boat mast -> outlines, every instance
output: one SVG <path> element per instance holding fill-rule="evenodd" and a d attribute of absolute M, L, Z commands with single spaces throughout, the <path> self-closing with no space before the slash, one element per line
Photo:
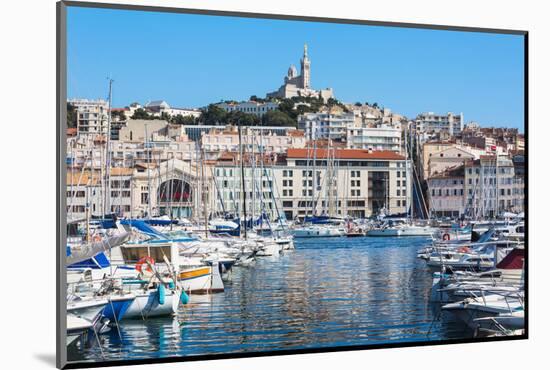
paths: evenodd
<path fill-rule="evenodd" d="M 107 124 L 106 142 L 105 151 L 106 169 L 104 175 L 105 182 L 104 205 L 104 214 L 101 216 L 104 217 L 106 212 L 110 213 L 110 169 L 111 165 L 110 150 L 111 119 L 112 95 L 112 84 L 114 80 L 108 77 L 109 83 L 108 107 Z"/>
<path fill-rule="evenodd" d="M 147 161 L 147 174 L 148 188 L 147 197 L 148 212 L 148 216 L 149 220 L 151 217 L 151 185 L 150 170 L 151 152 L 148 140 L 148 137 L 147 124 L 144 125 L 145 129 L 145 144 L 147 148 L 147 154 L 148 152 Z"/>
<path fill-rule="evenodd" d="M 312 211 L 312 220 L 314 216 L 315 217 L 316 213 L 315 200 L 316 180 L 316 138 L 314 138 L 313 143 L 313 150 L 312 177 L 312 192 L 311 199 L 312 205 L 311 203 Z"/>
<path fill-rule="evenodd" d="M 246 240 L 247 238 L 247 225 L 246 202 L 246 194 L 245 185 L 244 164 L 243 151 L 242 142 L 241 123 L 239 119 L 238 124 L 238 129 L 239 145 L 241 164 L 241 190 L 243 198 L 243 205 L 244 227 L 244 236 Z"/>
<path fill-rule="evenodd" d="M 206 239 L 208 236 L 208 207 L 207 196 L 208 192 L 206 190 L 206 185 L 204 170 L 204 146 L 200 152 L 201 154 L 201 189 L 202 187 L 201 193 L 201 197 L 203 201 L 204 211 L 205 235 Z"/>

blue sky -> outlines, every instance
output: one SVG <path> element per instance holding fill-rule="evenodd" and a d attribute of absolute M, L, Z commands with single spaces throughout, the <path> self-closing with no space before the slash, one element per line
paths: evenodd
<path fill-rule="evenodd" d="M 281 85 L 290 63 L 298 66 L 304 43 L 308 43 L 312 72 L 312 87 L 317 88 L 333 87 L 337 99 L 346 102 L 374 102 L 412 118 L 421 112 L 463 112 L 467 122 L 476 121 L 485 126 L 493 125 L 523 128 L 524 105 L 523 97 L 524 83 L 523 36 L 446 31 L 272 20 L 69 7 L 68 15 L 68 97 L 107 98 L 107 75 L 115 80 L 113 88 L 113 106 L 120 107 L 135 101 L 145 103 L 150 100 L 164 99 L 173 107 L 198 107 L 224 99 L 246 100 L 252 95 L 263 96 Z"/>

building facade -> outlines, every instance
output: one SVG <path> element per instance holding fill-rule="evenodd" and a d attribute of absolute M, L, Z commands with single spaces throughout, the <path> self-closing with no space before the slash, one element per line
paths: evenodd
<path fill-rule="evenodd" d="M 486 155 L 477 160 L 469 162 L 465 165 L 465 196 L 466 212 L 472 217 L 477 218 L 496 217 L 504 212 L 524 212 L 524 176 L 516 175 L 514 165 L 511 159 L 504 156 L 498 156 Z"/>
<path fill-rule="evenodd" d="M 109 109 L 108 102 L 101 99 L 97 100 L 79 99 L 69 99 L 68 102 L 76 108 L 77 116 L 77 131 L 79 135 L 87 135 L 94 136 L 100 134 L 102 135 L 107 133 L 108 127 L 108 115 Z"/>
<path fill-rule="evenodd" d="M 447 133 L 452 136 L 461 132 L 464 128 L 464 121 L 462 113 L 456 115 L 450 112 L 445 115 L 439 115 L 432 112 L 418 114 L 414 123 L 416 130 L 420 132 Z"/>
<path fill-rule="evenodd" d="M 252 114 L 261 117 L 266 113 L 273 110 L 277 109 L 280 103 L 274 102 L 269 102 L 261 103 L 254 101 L 247 101 L 249 102 L 231 103 L 221 103 L 216 105 L 228 112 L 238 111 L 243 113 Z"/>

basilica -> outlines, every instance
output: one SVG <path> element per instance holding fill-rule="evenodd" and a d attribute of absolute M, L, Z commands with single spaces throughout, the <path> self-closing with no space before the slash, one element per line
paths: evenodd
<path fill-rule="evenodd" d="M 333 97 L 333 93 L 332 88 L 317 90 L 312 89 L 310 81 L 311 77 L 311 63 L 308 56 L 307 43 L 304 47 L 304 53 L 300 62 L 301 66 L 299 76 L 295 66 L 291 65 L 288 70 L 287 75 L 284 79 L 284 84 L 277 90 L 266 95 L 267 98 L 289 98 L 298 96 L 313 97 L 321 97 L 326 102 L 328 99 Z"/>

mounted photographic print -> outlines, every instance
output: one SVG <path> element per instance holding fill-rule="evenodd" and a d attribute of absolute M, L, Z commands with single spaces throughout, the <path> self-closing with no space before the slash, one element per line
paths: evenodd
<path fill-rule="evenodd" d="M 527 338 L 527 281 L 526 32 L 228 12 L 202 10 L 62 2 L 58 4 L 58 367 L 67 368 L 426 345 Z"/>

